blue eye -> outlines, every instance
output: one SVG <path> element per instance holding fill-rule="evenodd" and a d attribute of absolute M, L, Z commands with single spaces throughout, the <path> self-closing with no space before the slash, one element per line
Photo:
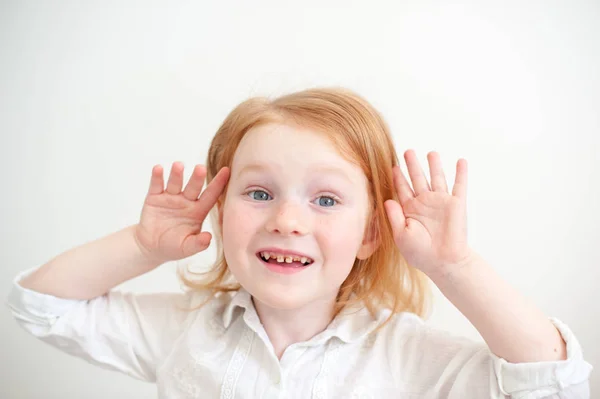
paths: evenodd
<path fill-rule="evenodd" d="M 262 190 L 254 190 L 247 193 L 252 199 L 259 201 L 265 201 L 271 199 L 272 199 L 270 195 L 264 191 Z"/>
<path fill-rule="evenodd" d="M 337 202 L 334 198 L 326 196 L 322 196 L 318 198 L 318 204 L 323 207 L 331 207 L 337 203 Z"/>

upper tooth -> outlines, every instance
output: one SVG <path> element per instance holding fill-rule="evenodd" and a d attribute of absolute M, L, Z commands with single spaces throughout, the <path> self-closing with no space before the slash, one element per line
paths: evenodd
<path fill-rule="evenodd" d="M 271 258 L 276 259 L 278 263 L 279 262 L 283 262 L 290 263 L 294 261 L 298 261 L 302 263 L 307 263 L 305 262 L 310 261 L 310 258 L 304 256 L 290 255 L 284 255 L 272 253 L 265 251 L 261 253 L 261 255 L 265 260 L 269 260 Z"/>

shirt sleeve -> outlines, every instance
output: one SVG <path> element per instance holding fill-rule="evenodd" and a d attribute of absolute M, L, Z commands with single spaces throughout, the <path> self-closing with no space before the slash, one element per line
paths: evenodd
<path fill-rule="evenodd" d="M 14 280 L 7 299 L 7 304 L 19 325 L 39 339 L 65 352 L 107 369 L 119 371 L 138 379 L 151 382 L 156 381 L 156 369 L 167 355 L 174 342 L 180 334 L 190 314 L 190 294 L 174 293 L 135 294 L 112 291 L 104 295 L 88 300 L 64 299 L 26 289 L 19 284 L 20 280 L 35 269 L 31 269 L 19 274 Z"/>
<path fill-rule="evenodd" d="M 406 379 L 414 387 L 433 398 L 464 399 L 539 399 L 543 398 L 562 399 L 589 399 L 589 377 L 593 367 L 584 360 L 581 347 L 572 331 L 562 322 L 554 318 L 550 318 L 564 339 L 567 347 L 567 359 L 560 361 L 532 362 L 528 363 L 511 363 L 493 354 L 485 344 L 452 335 L 446 332 L 428 326 L 416 316 L 411 326 L 392 338 L 400 347 L 400 355 L 393 365 L 401 379 Z"/>

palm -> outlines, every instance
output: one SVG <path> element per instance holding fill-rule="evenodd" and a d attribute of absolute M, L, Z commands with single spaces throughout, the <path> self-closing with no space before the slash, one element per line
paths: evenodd
<path fill-rule="evenodd" d="M 149 195 L 146 200 L 140 219 L 140 225 L 147 233 L 147 238 L 145 241 L 148 247 L 160 248 L 162 255 L 167 259 L 180 259 L 187 256 L 182 245 L 184 239 L 201 231 L 204 218 L 199 217 L 196 206 L 181 195 L 171 196 L 170 193 L 155 195 Z"/>
<path fill-rule="evenodd" d="M 206 172 L 203 167 L 196 167 L 185 189 L 182 192 L 183 176 L 183 167 L 177 163 L 173 165 L 166 190 L 163 189 L 162 169 L 154 168 L 149 190 L 144 203 L 136 236 L 141 248 L 152 258 L 161 262 L 181 259 L 192 255 L 208 247 L 211 239 L 210 233 L 202 231 L 203 222 L 223 190 L 228 178 L 227 170 L 218 173 L 198 199 Z"/>
<path fill-rule="evenodd" d="M 457 164 L 457 180 L 452 194 L 448 193 L 443 172 L 440 165 L 439 156 L 435 153 L 430 153 L 429 158 L 432 182 L 430 187 L 417 162 L 413 151 L 408 151 L 405 155 L 414 190 L 409 185 L 399 168 L 395 168 L 395 184 L 400 203 L 392 200 L 386 201 L 386 207 L 393 230 L 396 244 L 407 262 L 428 274 L 445 265 L 460 262 L 468 253 L 466 226 L 466 165 Z"/>

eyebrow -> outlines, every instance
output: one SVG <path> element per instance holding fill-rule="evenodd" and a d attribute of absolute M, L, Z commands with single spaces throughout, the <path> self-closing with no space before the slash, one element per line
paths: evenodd
<path fill-rule="evenodd" d="M 354 184 L 353 180 L 341 169 L 330 165 L 322 164 L 317 164 L 309 169 L 309 174 L 332 174 L 337 176 L 341 178 L 350 184 Z M 243 167 L 237 174 L 238 178 L 246 173 L 257 172 L 271 172 L 275 170 L 279 169 L 279 167 L 272 167 L 271 165 L 260 163 L 252 163 Z"/>

